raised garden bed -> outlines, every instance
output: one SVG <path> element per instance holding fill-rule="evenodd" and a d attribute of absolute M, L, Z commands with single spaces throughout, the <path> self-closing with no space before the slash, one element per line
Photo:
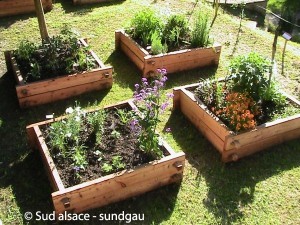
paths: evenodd
<path fill-rule="evenodd" d="M 27 134 L 32 148 L 38 149 L 41 155 L 44 166 L 53 188 L 52 199 L 56 213 L 61 213 L 65 211 L 78 213 L 90 209 L 103 206 L 115 202 L 150 191 L 161 186 L 180 181 L 182 179 L 185 157 L 184 152 L 175 153 L 164 141 L 161 147 L 165 155 L 161 159 L 152 161 L 148 163 L 140 165 L 134 168 L 122 170 L 116 173 L 100 177 L 99 173 L 95 179 L 66 188 L 66 179 L 62 179 L 62 173 L 57 165 L 48 148 L 47 139 L 44 135 L 46 127 L 52 124 L 55 120 L 49 120 L 27 126 Z M 126 109 L 131 110 L 134 106 L 133 102 L 130 100 L 104 108 L 109 111 L 119 109 Z M 67 118 L 65 117 L 56 118 L 55 122 Z M 98 110 L 93 110 L 88 113 L 96 112 Z"/>
<path fill-rule="evenodd" d="M 15 15 L 28 13 L 35 12 L 34 0 L 1 0 L 0 3 L 0 17 Z M 50 11 L 52 8 L 52 0 L 42 0 L 42 4 L 45 11 Z"/>
<path fill-rule="evenodd" d="M 12 71 L 14 75 L 16 82 L 16 90 L 19 103 L 20 107 L 24 108 L 56 101 L 64 99 L 84 93 L 92 91 L 106 89 L 111 88 L 113 80 L 112 77 L 113 68 L 110 66 L 105 66 L 101 60 L 97 56 L 93 51 L 89 50 L 90 53 L 96 62 L 99 68 L 88 71 L 81 73 L 77 73 L 69 75 L 61 76 L 55 78 L 32 82 L 26 84 L 20 71 L 15 58 L 13 56 L 11 51 L 5 52 L 5 56 L 7 64 L 8 69 Z M 85 39 L 80 39 L 80 41 L 83 46 L 87 46 Z"/>
<path fill-rule="evenodd" d="M 265 123 L 258 126 L 254 130 L 246 131 L 236 134 L 227 128 L 225 124 L 211 112 L 208 110 L 206 105 L 196 98 L 192 91 L 198 87 L 199 83 L 189 85 L 175 88 L 173 89 L 174 94 L 173 107 L 181 110 L 182 112 L 197 128 L 214 146 L 222 155 L 222 161 L 225 162 L 236 161 L 241 158 L 284 142 L 293 139 L 300 137 L 300 114 L 299 114 L 282 119 L 278 119 L 274 121 Z M 300 107 L 300 102 L 291 96 L 284 93 L 288 101 Z"/>
<path fill-rule="evenodd" d="M 126 34 L 124 30 L 116 30 L 115 33 L 115 48 L 120 49 L 135 63 L 138 68 L 142 71 L 143 77 L 149 77 L 155 74 L 156 70 L 161 68 L 165 68 L 169 73 L 173 73 L 191 69 L 213 65 L 218 65 L 221 51 L 221 45 L 216 44 L 212 47 L 202 48 L 188 49 L 171 52 L 164 54 L 155 55 L 151 55 L 147 50 L 142 47 L 127 34 Z"/>

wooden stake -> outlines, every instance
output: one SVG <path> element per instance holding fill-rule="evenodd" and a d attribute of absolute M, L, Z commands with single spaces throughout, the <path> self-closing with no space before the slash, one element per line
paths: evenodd
<path fill-rule="evenodd" d="M 34 0 L 35 8 L 38 20 L 39 27 L 42 40 L 49 40 L 49 37 L 45 20 L 44 13 L 42 5 L 41 0 Z"/>

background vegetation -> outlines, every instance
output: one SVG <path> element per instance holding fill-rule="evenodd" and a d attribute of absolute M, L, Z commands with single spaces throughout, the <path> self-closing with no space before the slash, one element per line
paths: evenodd
<path fill-rule="evenodd" d="M 84 107 L 97 101 L 98 107 L 131 98 L 134 90 L 134 84 L 139 82 L 141 73 L 123 53 L 114 51 L 114 31 L 128 25 L 135 11 L 150 7 L 164 15 L 171 13 L 185 13 L 189 19 L 195 0 L 137 0 L 113 1 L 106 3 L 83 6 L 73 6 L 71 1 L 56 0 L 52 11 L 45 15 L 50 35 L 57 34 L 65 24 L 77 29 L 83 37 L 87 37 L 92 48 L 104 62 L 114 67 L 114 85 L 110 91 L 95 92 L 67 100 L 25 110 L 19 110 L 12 77 L 6 70 L 3 52 L 17 47 L 21 40 L 26 39 L 39 42 L 40 38 L 37 20 L 34 14 L 0 19 L 0 24 L 0 113 L 2 124 L 0 131 L 0 219 L 6 224 L 27 224 L 22 215 L 27 211 L 48 213 L 52 212 L 51 189 L 40 159 L 37 152 L 32 152 L 26 142 L 25 126 L 45 119 L 45 115 L 54 113 L 58 117 L 68 106 L 74 106 L 76 99 Z M 176 151 L 185 151 L 187 159 L 183 182 L 179 185 L 171 185 L 146 194 L 90 212 L 96 215 L 104 212 L 115 213 L 124 212 L 145 213 L 146 224 L 300 224 L 299 212 L 300 190 L 300 140 L 294 140 L 241 160 L 241 161 L 224 165 L 220 160 L 220 156 L 214 148 L 184 117 L 179 111 L 172 112 L 170 108 L 159 125 L 159 130 L 163 131 L 166 127 L 171 127 L 173 133 L 163 134 L 167 140 Z M 223 47 L 219 67 L 199 69 L 170 75 L 167 84 L 167 91 L 171 91 L 173 87 L 197 82 L 200 78 L 225 76 L 230 59 L 234 56 L 256 51 L 267 57 L 271 58 L 273 35 L 261 30 L 251 30 L 245 26 L 247 22 L 245 19 L 239 32 L 239 18 L 220 10 L 218 17 L 211 32 L 214 41 L 221 43 Z M 285 60 L 285 77 L 279 73 L 274 77 L 280 82 L 283 89 L 300 99 L 300 57 L 299 44 L 288 42 Z M 281 71 L 281 54 L 284 41 L 280 37 L 276 57 L 278 71 Z M 201 2 L 195 7 L 206 11 L 209 15 L 213 15 L 212 7 Z M 100 224 L 95 220 L 92 224 Z"/>

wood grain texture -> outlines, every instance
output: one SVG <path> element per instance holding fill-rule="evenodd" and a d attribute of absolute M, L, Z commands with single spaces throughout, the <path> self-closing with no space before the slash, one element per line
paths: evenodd
<path fill-rule="evenodd" d="M 0 17 L 2 17 L 14 15 L 23 14 L 35 12 L 34 0 L 1 0 L 0 3 Z M 52 8 L 52 0 L 42 0 L 42 4 L 45 11 L 50 11 Z"/>

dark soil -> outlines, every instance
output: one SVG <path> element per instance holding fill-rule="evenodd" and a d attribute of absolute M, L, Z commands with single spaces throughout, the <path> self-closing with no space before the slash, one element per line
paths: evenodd
<path fill-rule="evenodd" d="M 100 144 L 96 144 L 96 135 L 89 129 L 81 134 L 84 141 L 84 144 L 87 148 L 86 152 L 87 156 L 88 166 L 85 167 L 85 170 L 79 170 L 80 178 L 75 174 L 74 165 L 72 165 L 72 160 L 68 158 L 64 159 L 56 149 L 49 149 L 61 179 L 66 187 L 68 187 L 104 176 L 108 174 L 102 170 L 102 167 L 104 163 L 112 164 L 112 156 L 122 156 L 122 163 L 125 163 L 125 169 L 131 169 L 154 160 L 153 157 L 146 154 L 139 148 L 138 144 L 137 135 L 132 134 L 129 124 L 125 125 L 121 123 L 115 109 L 111 110 L 107 111 L 107 116 L 105 122 L 103 135 Z M 117 138 L 112 135 L 113 130 L 120 132 L 120 136 Z M 46 137 L 49 129 L 49 126 L 42 130 L 45 137 Z M 123 170 L 123 169 L 115 169 L 108 173 L 110 174 Z M 99 162 L 99 155 L 94 154 L 97 150 L 101 152 L 101 159 Z M 169 153 L 164 152 L 164 156 Z M 46 138 L 46 142 L 50 141 Z"/>

